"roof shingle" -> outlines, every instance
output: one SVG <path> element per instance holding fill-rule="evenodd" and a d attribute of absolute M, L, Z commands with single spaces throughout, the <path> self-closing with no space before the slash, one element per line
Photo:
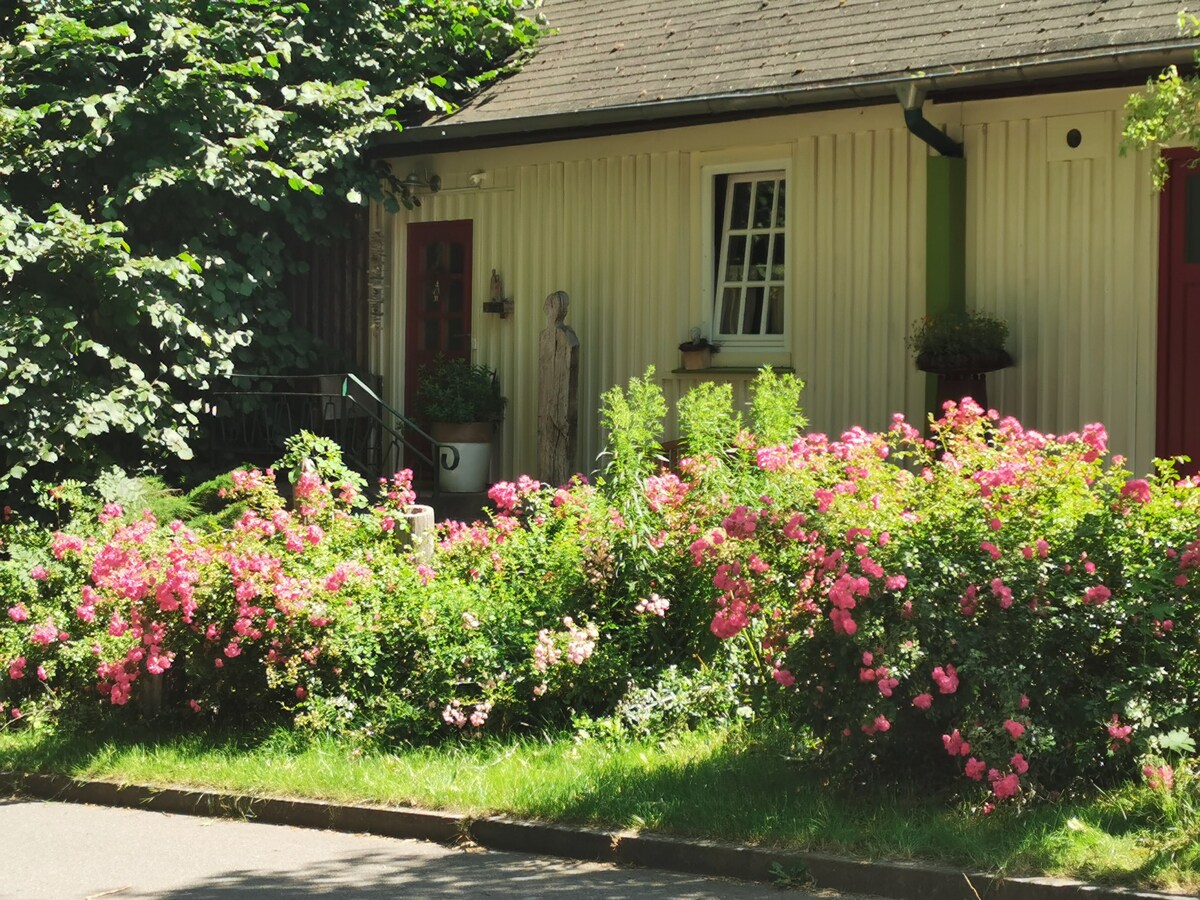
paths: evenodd
<path fill-rule="evenodd" d="M 544 37 L 536 55 L 515 75 L 492 86 L 441 126 L 564 115 L 647 104 L 817 89 L 833 84 L 866 83 L 920 73 L 935 75 L 1035 64 L 1085 55 L 1121 54 L 1165 46 L 1193 46 L 1196 39 L 1180 34 L 1178 0 L 852 0 L 548 0 L 544 8 L 556 33 Z"/>

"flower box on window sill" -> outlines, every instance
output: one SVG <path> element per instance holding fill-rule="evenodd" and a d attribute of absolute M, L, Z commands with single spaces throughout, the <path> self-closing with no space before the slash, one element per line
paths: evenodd
<path fill-rule="evenodd" d="M 710 367 L 713 354 L 719 351 L 720 347 L 700 335 L 700 328 L 693 328 L 691 338 L 679 344 L 682 361 L 682 367 L 687 370 L 698 370 Z"/>

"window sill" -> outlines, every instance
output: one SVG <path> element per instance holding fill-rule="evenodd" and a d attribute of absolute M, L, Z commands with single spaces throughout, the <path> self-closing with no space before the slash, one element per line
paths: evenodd
<path fill-rule="evenodd" d="M 716 375 L 756 375 L 762 366 L 711 366 L 699 369 L 677 368 L 671 370 L 671 374 L 680 375 L 711 376 Z M 791 366 L 770 365 L 773 371 L 782 374 L 795 374 L 795 369 Z"/>

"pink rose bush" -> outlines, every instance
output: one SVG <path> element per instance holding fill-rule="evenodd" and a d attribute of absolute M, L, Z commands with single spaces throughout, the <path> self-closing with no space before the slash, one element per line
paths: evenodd
<path fill-rule="evenodd" d="M 73 518 L 51 533 L 15 519 L 0 529 L 2 551 L 41 555 L 36 565 L 0 560 L 0 587 L 10 599 L 0 632 L 0 702 L 23 710 L 22 721 L 37 719 L 36 712 L 98 704 L 115 715 L 144 713 L 139 701 L 150 678 L 162 681 L 162 716 L 282 717 L 310 727 L 428 735 L 446 727 L 438 713 L 394 697 L 408 679 L 445 706 L 458 701 L 471 728 L 484 727 L 492 708 L 487 692 L 503 693 L 502 671 L 489 686 L 471 685 L 472 702 L 453 696 L 461 683 L 463 646 L 440 641 L 438 624 L 453 620 L 466 645 L 487 643 L 461 624 L 471 595 L 454 587 L 434 589 L 435 569 L 409 557 L 404 511 L 415 499 L 408 470 L 384 480 L 368 505 L 357 483 L 327 481 L 313 469 L 299 474 L 289 504 L 277 490 L 273 471 L 239 470 L 224 478 L 221 489 L 209 491 L 216 507 L 192 525 L 109 504 L 90 506 L 80 493 Z M 572 652 L 588 652 L 581 642 Z"/>
<path fill-rule="evenodd" d="M 663 666 L 701 657 L 709 666 L 733 658 L 760 686 L 759 711 L 786 714 L 835 763 L 883 768 L 898 775 L 930 758 L 935 746 L 949 751 L 948 771 L 982 785 L 991 804 L 1019 801 L 1040 782 L 1058 783 L 1108 767 L 1111 716 L 1138 709 L 1144 735 L 1198 723 L 1171 698 L 1188 694 L 1179 660 L 1196 655 L 1178 636 L 1195 628 L 1194 575 L 1200 563 L 1200 497 L 1194 481 L 1176 479 L 1167 468 L 1153 478 L 1135 479 L 1107 458 L 1107 435 L 1098 424 L 1068 435 L 1044 435 L 966 401 L 949 405 L 926 437 L 899 415 L 881 434 L 854 428 L 836 439 L 779 427 L 779 383 L 760 378 L 749 424 L 733 411 L 728 392 L 713 384 L 698 389 L 679 406 L 685 453 L 674 471 L 663 467 L 652 442 L 620 441 L 601 481 L 522 494 L 521 528 L 510 522 L 518 504 L 505 501 L 494 524 L 456 543 L 462 566 L 507 592 L 505 569 L 515 561 L 502 548 L 489 559 L 481 551 L 498 543 L 544 547 L 561 535 L 575 542 L 586 577 L 570 580 L 559 565 L 539 567 L 523 553 L 519 568 L 562 590 L 593 598 L 592 619 L 615 634 L 598 653 L 623 657 L 650 685 Z M 610 424 L 633 421 L 652 436 L 662 412 L 647 381 L 634 380 L 628 392 L 609 399 Z M 670 615 L 654 623 L 646 597 L 671 596 Z M 786 440 L 766 443 L 761 434 L 787 435 Z"/>
<path fill-rule="evenodd" d="M 626 659 L 608 654 L 593 592 L 616 573 L 605 537 L 588 537 L 586 560 L 573 539 L 544 544 L 546 535 L 513 515 L 526 500 L 541 529 L 576 525 L 593 492 L 580 481 L 565 504 L 525 477 L 496 491 L 497 517 L 488 524 L 448 526 L 431 561 L 411 557 L 404 511 L 415 499 L 408 470 L 398 473 L 366 492 L 359 481 L 331 479 L 324 459 L 325 474 L 309 464 L 298 471 L 288 499 L 279 493 L 273 470 L 236 470 L 205 491 L 213 507 L 193 522 L 160 522 L 153 514 L 75 498 L 76 514 L 52 533 L 17 521 L 0 531 L 1 546 L 21 549 L 10 563 L 0 559 L 0 584 L 9 599 L 0 634 L 0 702 L 22 710 L 22 722 L 83 706 L 97 706 L 109 715 L 277 719 L 307 728 L 412 738 L 451 734 L 470 736 L 517 721 L 560 720 L 574 711 L 628 681 L 614 672 Z M 650 590 L 641 611 L 627 613 L 660 633 L 671 602 Z M 519 596 L 502 596 L 494 589 L 513 578 L 519 583 Z M 162 695 L 161 708 L 146 708 L 146 695 Z M 469 572 L 456 567 L 466 551 L 473 553 Z"/>
<path fill-rule="evenodd" d="M 0 703 L 29 712 L 41 690 L 129 709 L 147 677 L 161 677 L 180 715 L 223 715 L 251 704 L 317 728 L 361 728 L 410 736 L 475 734 L 485 729 L 599 722 L 643 729 L 770 717 L 784 721 L 835 770 L 868 767 L 890 778 L 935 770 L 994 808 L 1080 777 L 1136 776 L 1155 735 L 1198 727 L 1197 711 L 1177 698 L 1195 695 L 1200 646 L 1195 637 L 1200 561 L 1200 488 L 1166 468 L 1139 480 L 1108 458 L 1107 435 L 1098 424 L 1064 436 L 1039 433 L 967 401 L 948 405 L 926 435 L 899 415 L 881 433 L 854 428 L 837 437 L 799 432 L 799 382 L 765 373 L 756 380 L 748 415 L 734 411 L 729 386 L 703 384 L 680 402 L 681 457 L 669 466 L 657 442 L 666 406 L 649 375 L 605 396 L 605 421 L 612 436 L 605 469 L 596 477 L 547 486 L 525 476 L 492 487 L 493 513 L 481 522 L 443 524 L 432 562 L 411 559 L 403 542 L 403 508 L 413 497 L 406 477 L 384 481 L 376 500 L 311 472 L 300 475 L 289 506 L 263 471 L 234 473 L 226 490 L 223 526 L 202 529 L 121 509 L 43 535 L 39 553 L 0 567 L 7 593 L 0 631 L 4 683 Z"/>

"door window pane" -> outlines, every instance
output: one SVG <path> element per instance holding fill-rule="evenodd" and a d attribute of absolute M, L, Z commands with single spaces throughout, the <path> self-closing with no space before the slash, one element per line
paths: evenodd
<path fill-rule="evenodd" d="M 458 318 L 451 318 L 448 322 L 448 326 L 449 334 L 447 351 L 451 353 L 456 353 L 468 350 L 467 343 L 468 335 L 465 330 L 462 320 Z"/>
<path fill-rule="evenodd" d="M 430 273 L 440 273 L 445 271 L 446 265 L 446 244 L 440 241 L 436 241 L 429 244 L 426 250 L 426 271 Z"/>
<path fill-rule="evenodd" d="M 427 351 L 437 352 L 443 349 L 440 342 L 441 330 L 441 324 L 439 320 L 435 319 L 431 319 L 424 322 L 424 345 L 423 349 Z"/>
<path fill-rule="evenodd" d="M 1187 179 L 1186 193 L 1184 235 L 1185 245 L 1185 261 L 1190 264 L 1200 263 L 1200 175 L 1190 173 L 1186 168 L 1178 175 Z"/>
<path fill-rule="evenodd" d="M 439 279 L 434 279 L 425 283 L 424 294 L 424 310 L 428 313 L 435 313 L 440 309 L 441 301 L 441 284 Z"/>

